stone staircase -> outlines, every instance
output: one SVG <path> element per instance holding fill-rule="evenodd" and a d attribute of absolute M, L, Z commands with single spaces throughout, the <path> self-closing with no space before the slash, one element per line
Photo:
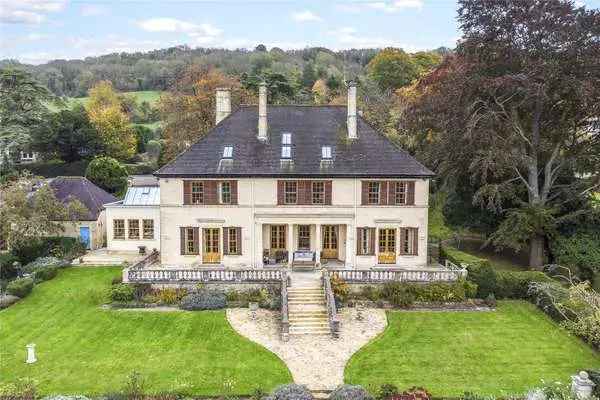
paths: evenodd
<path fill-rule="evenodd" d="M 292 287 L 288 288 L 289 322 L 289 332 L 290 336 L 301 335 L 327 335 L 331 334 L 323 287 L 317 286 L 309 286 L 307 287 Z"/>

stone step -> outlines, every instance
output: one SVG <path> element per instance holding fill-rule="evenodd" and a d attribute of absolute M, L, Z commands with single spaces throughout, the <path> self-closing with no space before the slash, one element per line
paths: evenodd
<path fill-rule="evenodd" d="M 288 301 L 294 300 L 301 301 L 324 300 L 324 295 L 290 295 L 292 296 L 288 296 Z"/>
<path fill-rule="evenodd" d="M 325 323 L 329 323 L 329 319 L 327 317 L 323 318 L 324 317 L 319 317 L 317 318 L 289 318 L 290 325 L 291 324 L 302 324 Z"/>
<path fill-rule="evenodd" d="M 312 315 L 304 315 L 290 314 L 288 319 L 291 321 L 294 320 L 317 320 L 328 319 L 328 315 L 326 314 Z"/>
<path fill-rule="evenodd" d="M 296 329 L 298 328 L 303 329 L 301 328 L 312 329 L 329 329 L 329 325 L 328 321 L 324 321 L 326 322 L 303 323 L 291 323 L 290 325 L 290 329 L 292 328 Z"/>
<path fill-rule="evenodd" d="M 320 289 L 302 290 L 298 290 L 288 289 L 288 295 L 296 294 L 300 295 L 309 294 L 320 294 L 324 293 L 323 289 L 322 289 L 318 288 Z"/>
<path fill-rule="evenodd" d="M 324 300 L 292 300 L 288 301 L 289 306 L 290 305 L 320 305 L 325 306 L 325 304 Z"/>
<path fill-rule="evenodd" d="M 291 335 L 328 335 L 331 333 L 329 328 L 305 328 L 301 327 L 299 328 L 290 326 L 289 333 Z"/>
<path fill-rule="evenodd" d="M 329 315 L 326 309 L 316 309 L 314 310 L 289 310 L 288 313 L 291 316 L 314 316 L 318 317 L 319 316 L 325 316 Z"/>

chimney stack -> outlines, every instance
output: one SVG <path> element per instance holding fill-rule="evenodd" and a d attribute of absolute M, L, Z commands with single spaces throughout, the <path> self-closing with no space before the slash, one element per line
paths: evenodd
<path fill-rule="evenodd" d="M 258 126 L 258 140 L 267 140 L 267 87 L 265 82 L 261 82 L 259 85 L 259 93 Z"/>
<path fill-rule="evenodd" d="M 356 92 L 357 94 L 356 82 L 350 81 L 348 84 L 348 89 L 347 112 L 347 121 L 348 139 L 358 139 L 357 130 L 357 105 Z"/>
<path fill-rule="evenodd" d="M 216 124 L 218 124 L 224 119 L 231 113 L 231 92 L 229 88 L 216 88 L 216 112 L 215 116 L 216 120 Z"/>

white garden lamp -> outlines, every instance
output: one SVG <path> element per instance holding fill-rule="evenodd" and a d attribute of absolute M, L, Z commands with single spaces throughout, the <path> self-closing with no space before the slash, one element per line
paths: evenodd
<path fill-rule="evenodd" d="M 595 384 L 589 377 L 588 373 L 582 370 L 579 374 L 572 376 L 572 382 L 571 391 L 574 396 L 579 399 L 583 400 L 592 398 L 592 395 Z"/>
<path fill-rule="evenodd" d="M 26 363 L 31 364 L 36 362 L 37 360 L 35 354 L 35 344 L 28 344 L 27 346 L 26 344 L 27 352 L 27 356 Z"/>

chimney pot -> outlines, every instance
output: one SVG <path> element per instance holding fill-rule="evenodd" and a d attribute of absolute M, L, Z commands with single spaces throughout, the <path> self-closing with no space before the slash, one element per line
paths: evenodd
<path fill-rule="evenodd" d="M 348 139 L 358 139 L 357 128 L 357 101 L 356 96 L 357 92 L 356 83 L 357 82 L 351 81 L 348 84 L 348 89 L 347 112 L 347 121 Z"/>
<path fill-rule="evenodd" d="M 231 113 L 231 92 L 229 88 L 216 88 L 216 111 L 215 116 L 216 124 L 218 124 L 224 119 Z"/>
<path fill-rule="evenodd" d="M 261 82 L 259 85 L 259 90 L 258 125 L 258 140 L 267 140 L 267 87 L 265 82 Z"/>

